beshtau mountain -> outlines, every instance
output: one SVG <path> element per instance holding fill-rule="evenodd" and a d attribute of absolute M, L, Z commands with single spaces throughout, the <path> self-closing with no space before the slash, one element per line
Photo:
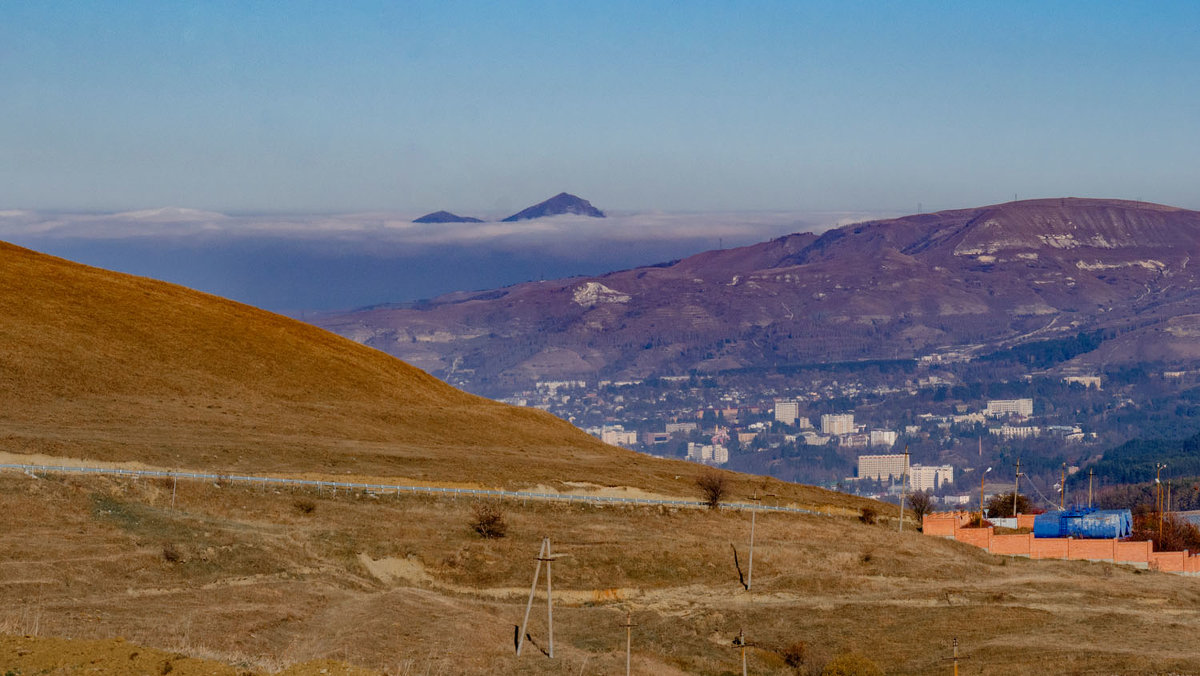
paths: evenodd
<path fill-rule="evenodd" d="M 502 220 L 502 222 L 513 222 L 566 214 L 579 215 L 597 218 L 604 218 L 605 214 L 600 210 L 594 207 L 589 201 L 568 193 L 563 192 L 542 202 L 527 208 Z"/>
<path fill-rule="evenodd" d="M 1106 363 L 1137 360 L 1182 361 L 1200 359 L 1200 282 L 1195 261 L 1200 258 L 1200 213 L 1162 205 L 1120 200 L 1062 198 L 1023 201 L 853 224 L 820 234 L 794 234 L 747 247 L 706 252 L 675 262 L 592 277 L 522 284 L 492 291 L 450 294 L 424 303 L 351 312 L 325 318 L 320 325 L 397 356 L 443 377 L 456 373 L 475 387 L 577 377 L 640 377 L 798 364 L 962 354 L 977 355 L 1023 342 L 1069 336 L 1102 329 L 1110 334 L 1098 349 L 1076 360 Z"/>
<path fill-rule="evenodd" d="M 470 217 L 461 216 L 447 211 L 442 210 L 430 213 L 413 220 L 414 223 L 479 223 L 483 222 L 481 219 Z"/>

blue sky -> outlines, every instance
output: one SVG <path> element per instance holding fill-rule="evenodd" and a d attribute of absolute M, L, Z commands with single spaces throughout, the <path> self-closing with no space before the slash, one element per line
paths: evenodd
<path fill-rule="evenodd" d="M 1068 195 L 1137 198 L 1200 209 L 1194 159 L 1200 155 L 1200 3 L 1008 2 L 696 2 L 678 3 L 464 2 L 5 2 L 0 12 L 0 209 L 136 209 L 170 205 L 230 212 L 332 212 L 361 210 L 511 212 L 566 189 L 608 210 L 916 210 L 970 206 L 1027 197 Z"/>

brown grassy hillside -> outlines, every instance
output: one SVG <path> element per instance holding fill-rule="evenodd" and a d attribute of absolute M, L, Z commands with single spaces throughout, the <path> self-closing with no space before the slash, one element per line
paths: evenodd
<path fill-rule="evenodd" d="M 745 569 L 749 518 L 741 512 L 505 502 L 508 537 L 485 541 L 471 531 L 472 502 L 424 497 L 278 491 L 239 485 L 181 481 L 173 507 L 169 481 L 0 473 L 0 511 L 8 516 L 0 538 L 0 636 L 0 664 L 27 676 L 44 672 L 49 656 L 68 653 L 60 642 L 20 639 L 25 635 L 107 640 L 72 647 L 76 668 L 53 673 L 156 674 L 167 659 L 162 653 L 128 649 L 130 644 L 168 652 L 180 673 L 189 674 L 184 657 L 211 659 L 246 670 L 271 671 L 316 660 L 333 660 L 389 674 L 624 674 L 624 613 L 632 611 L 634 674 L 740 674 L 733 638 L 744 629 L 755 646 L 748 657 L 750 674 L 816 675 L 838 654 L 863 654 L 892 675 L 948 674 L 951 639 L 959 638 L 964 674 L 1200 674 L 1195 637 L 1200 628 L 1200 580 L 1103 563 L 1040 561 L 992 556 L 970 545 L 844 518 L 762 513 L 757 520 L 752 598 L 739 583 L 730 545 L 737 545 Z M 544 535 L 567 557 L 554 565 L 556 659 L 534 650 L 513 658 L 513 626 L 522 620 L 536 551 Z M 547 645 L 544 585 L 529 630 L 537 645 Z M 784 661 L 790 646 L 803 645 L 804 662 L 795 670 Z M 111 640 L 125 638 L 124 654 Z M 318 668 L 294 673 L 320 676 Z"/>
<path fill-rule="evenodd" d="M 306 324 L 175 285 L 91 268 L 0 242 L 0 451 L 113 461 L 136 461 L 152 466 L 266 473 L 294 472 L 403 478 L 419 481 L 517 487 L 544 484 L 565 489 L 564 481 L 635 487 L 666 494 L 694 495 L 695 465 L 660 460 L 602 444 L 567 423 L 541 411 L 508 406 L 463 393 L 394 358 Z M 823 491 L 771 482 L 773 489 L 800 503 L 837 503 L 854 510 L 858 501 Z M 749 494 L 748 477 L 740 493 Z"/>

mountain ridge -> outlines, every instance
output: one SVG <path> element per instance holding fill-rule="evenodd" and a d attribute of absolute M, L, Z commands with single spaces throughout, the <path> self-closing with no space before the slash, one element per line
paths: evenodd
<path fill-rule="evenodd" d="M 1197 322 L 1181 317 L 1200 313 L 1200 286 L 1189 260 L 1200 256 L 1200 213 L 1170 206 L 1120 200 L 1061 198 L 1017 202 L 855 223 L 816 235 L 800 232 L 750 246 L 702 253 L 663 267 L 650 266 L 589 277 L 524 284 L 497 290 L 447 295 L 420 307 L 334 315 L 321 319 L 322 326 L 411 361 L 445 378 L 456 374 L 466 383 L 499 385 L 582 376 L 641 377 L 793 363 L 913 357 L 1108 328 L 1147 345 L 1129 354 L 1154 353 L 1168 360 L 1200 358 L 1189 337 Z M 1123 359 L 1119 353 L 1102 349 L 1090 358 Z"/>

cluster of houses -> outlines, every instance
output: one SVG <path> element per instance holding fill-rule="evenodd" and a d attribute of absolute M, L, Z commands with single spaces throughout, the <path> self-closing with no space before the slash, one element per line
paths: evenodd
<path fill-rule="evenodd" d="M 856 424 L 854 413 L 829 413 L 821 415 L 816 422 L 804 415 L 801 401 L 794 399 L 775 399 L 773 409 L 718 408 L 699 412 L 696 419 L 707 420 L 704 433 L 712 435 L 704 443 L 688 442 L 687 460 L 721 466 L 729 461 L 731 438 L 744 448 L 771 425 L 769 417 L 732 430 L 741 415 L 772 416 L 774 421 L 795 430 L 783 437 L 789 442 L 802 441 L 810 447 L 835 443 L 841 448 L 890 449 L 897 443 L 900 431 Z M 1078 426 L 1036 426 L 1027 423 L 1034 414 L 1033 398 L 988 400 L 984 409 L 943 416 L 920 414 L 918 419 L 947 429 L 956 424 L 987 424 L 988 433 L 1006 439 L 1018 439 L 1053 434 L 1067 441 L 1084 439 L 1084 434 Z M 667 422 L 663 431 L 629 431 L 619 424 L 609 424 L 587 430 L 607 443 L 630 448 L 640 445 L 650 448 L 669 442 L 672 438 L 693 437 L 702 430 L 700 421 Z M 949 466 L 926 467 L 914 465 L 905 469 L 911 490 L 936 490 L 953 480 L 953 468 Z M 901 476 L 895 465 L 903 455 L 860 455 L 858 479 L 871 478 L 877 480 Z M 1099 388 L 1098 377 L 1073 376 L 1082 386 Z M 909 435 L 921 433 L 922 425 L 909 425 L 903 431 Z M 576 386 L 580 383 L 568 382 L 555 385 Z"/>

